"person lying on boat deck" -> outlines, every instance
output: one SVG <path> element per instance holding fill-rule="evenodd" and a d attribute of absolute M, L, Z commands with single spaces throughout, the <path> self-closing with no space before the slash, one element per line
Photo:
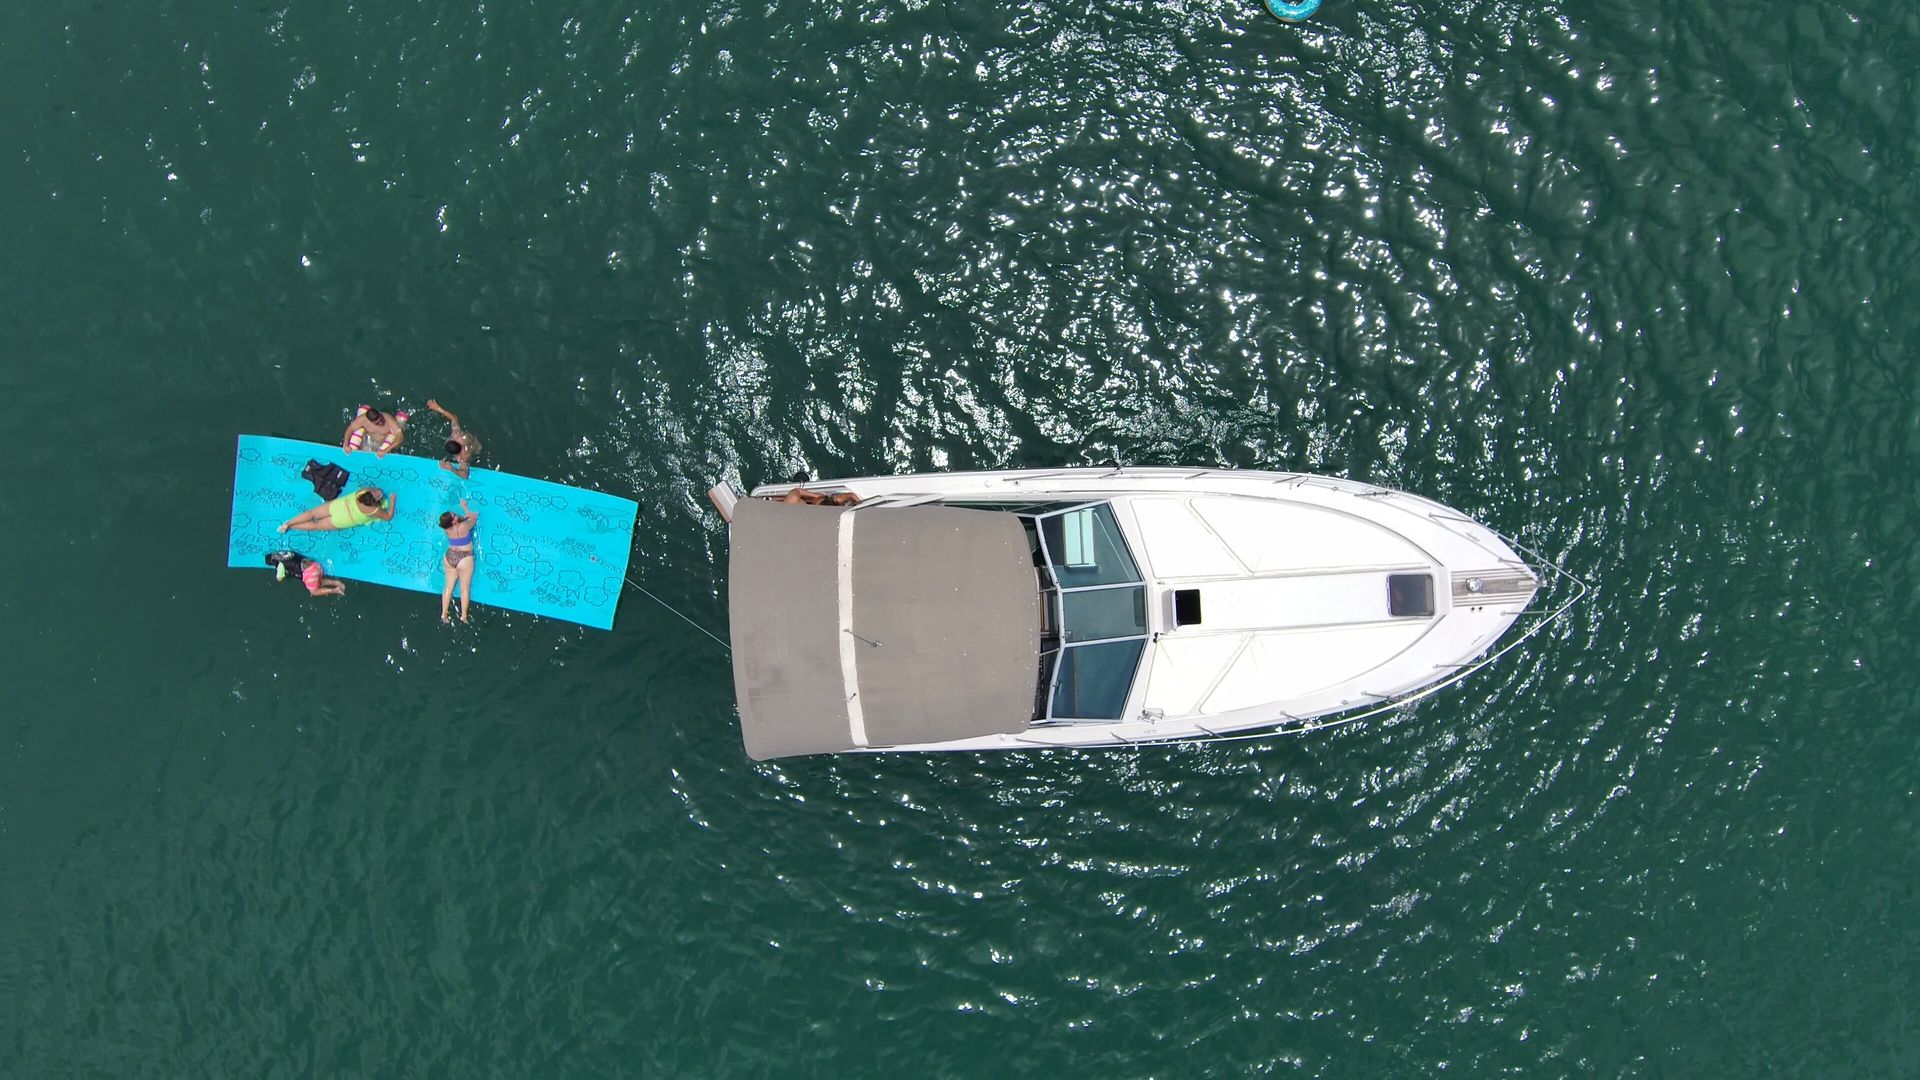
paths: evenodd
<path fill-rule="evenodd" d="M 410 414 L 403 410 L 387 415 L 372 407 L 364 404 L 359 406 L 343 437 L 342 449 L 349 454 L 365 447 L 371 440 L 376 457 L 383 457 L 386 453 L 400 445 L 404 438 L 404 426 Z"/>
<path fill-rule="evenodd" d="M 480 442 L 462 428 L 458 416 L 440 405 L 435 399 L 429 399 L 427 403 L 428 408 L 447 419 L 451 426 L 450 436 L 444 445 L 446 457 L 440 464 L 440 468 L 453 471 L 463 480 L 468 478 L 470 463 L 479 451 Z"/>
<path fill-rule="evenodd" d="M 442 623 L 449 622 L 449 605 L 457 582 L 461 591 L 461 622 L 467 622 L 474 565 L 473 532 L 478 515 L 470 511 L 464 498 L 460 503 L 462 514 L 456 515 L 449 511 L 441 514 L 437 522 L 446 534 L 448 546 L 443 560 L 444 582 L 440 611 Z"/>
<path fill-rule="evenodd" d="M 394 514 L 395 498 L 374 487 L 367 487 L 335 499 L 293 517 L 280 525 L 277 531 L 283 533 L 291 529 L 299 531 L 330 531 L 354 528 L 375 522 L 391 520 Z"/>
<path fill-rule="evenodd" d="M 860 498 L 852 492 L 826 493 L 810 491 L 803 486 L 796 486 L 776 500 L 788 504 L 821 505 L 838 507 L 855 505 Z"/>

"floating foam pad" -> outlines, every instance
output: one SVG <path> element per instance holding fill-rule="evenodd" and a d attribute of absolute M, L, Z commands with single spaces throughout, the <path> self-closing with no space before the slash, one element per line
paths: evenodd
<path fill-rule="evenodd" d="M 478 554 L 473 581 L 473 602 L 611 630 L 631 548 L 637 503 L 627 499 L 480 468 L 471 469 L 468 481 L 438 467 L 437 459 L 392 453 L 380 460 L 367 450 L 347 455 L 338 446 L 243 434 L 238 443 L 227 565 L 266 571 L 265 553 L 288 549 L 320 561 L 328 575 L 439 595 L 443 586 L 444 535 L 436 523 L 442 511 L 457 511 L 462 497 L 480 517 L 475 532 Z M 370 484 L 398 497 L 394 519 L 345 530 L 275 532 L 282 521 L 323 502 L 300 475 L 308 460 L 339 464 L 352 474 L 347 493 Z"/>

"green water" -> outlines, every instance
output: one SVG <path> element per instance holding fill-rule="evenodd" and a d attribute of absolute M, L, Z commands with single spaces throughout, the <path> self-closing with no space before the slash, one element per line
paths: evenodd
<path fill-rule="evenodd" d="M 0 513 L 0 1075 L 25 1077 L 1150 1076 L 1898 1076 L 1919 1073 L 1916 705 L 1902 674 L 1914 653 L 1916 375 L 1920 10 L 1909 3 L 1599 5 L 1333 0 L 1305 27 L 1281 26 L 1254 3 L 937 5 L 915 0 L 677 4 L 410 2 L 235 5 L 37 0 L 0 12 L 0 418 L 7 436 Z M 1333 733 L 1266 744 L 1052 755 L 745 760 L 722 652 L 632 591 L 611 634 L 491 611 L 448 633 L 431 597 L 365 587 L 333 605 L 222 566 L 235 432 L 335 439 L 351 405 L 432 397 L 462 412 L 498 467 L 640 499 L 634 578 L 715 630 L 724 627 L 725 539 L 699 494 L 715 479 L 1123 461 L 1319 470 L 1400 486 L 1454 505 L 1560 559 L 1599 591 L 1521 654 L 1416 707 Z"/>

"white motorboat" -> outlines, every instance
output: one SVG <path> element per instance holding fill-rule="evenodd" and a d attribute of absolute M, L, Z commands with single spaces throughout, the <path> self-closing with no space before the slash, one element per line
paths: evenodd
<path fill-rule="evenodd" d="M 851 507 L 779 502 L 794 485 L 767 485 L 738 500 L 724 484 L 713 495 L 730 522 L 730 622 L 736 692 L 746 750 L 755 759 L 843 751 L 967 751 L 1110 746 L 1300 731 L 1379 712 L 1436 691 L 1492 660 L 1566 610 L 1586 586 L 1465 515 L 1406 492 L 1331 477 L 1241 470 L 1119 467 L 923 474 L 808 483 L 808 493 L 857 495 Z M 1579 590 L 1550 612 L 1530 608 L 1550 572 Z M 1524 614 L 1536 620 L 1499 650 L 1494 648 Z"/>

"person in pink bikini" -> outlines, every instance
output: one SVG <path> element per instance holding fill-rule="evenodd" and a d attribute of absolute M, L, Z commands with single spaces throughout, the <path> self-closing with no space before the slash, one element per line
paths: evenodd
<path fill-rule="evenodd" d="M 319 561 L 292 551 L 269 552 L 265 561 L 276 568 L 276 580 L 285 580 L 290 571 L 299 577 L 303 585 L 311 596 L 340 596 L 346 592 L 343 580 L 326 576 Z"/>
<path fill-rule="evenodd" d="M 340 579 L 325 576 L 321 565 L 317 560 L 308 559 L 302 567 L 301 574 L 303 584 L 311 596 L 336 596 L 345 594 L 345 583 Z"/>

